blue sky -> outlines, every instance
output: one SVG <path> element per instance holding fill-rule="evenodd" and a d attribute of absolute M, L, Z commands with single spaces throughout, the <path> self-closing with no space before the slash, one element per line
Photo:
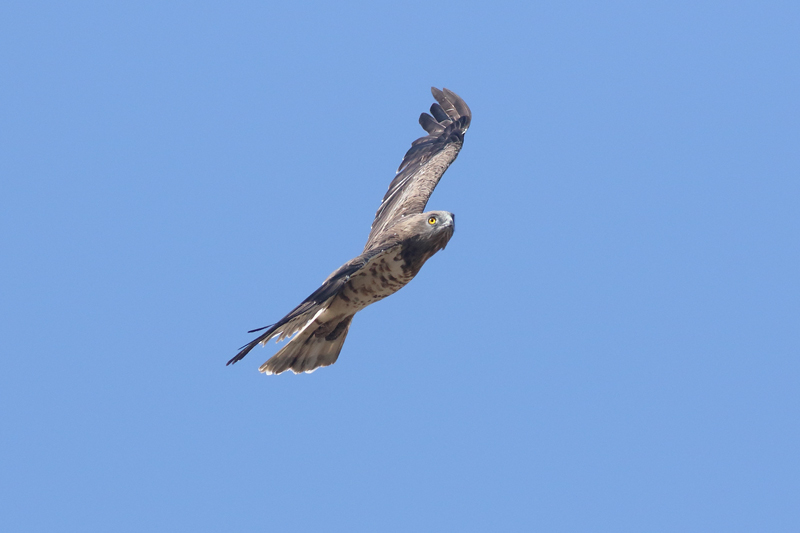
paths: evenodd
<path fill-rule="evenodd" d="M 800 268 L 800 58 L 800 8 L 795 2 L 497 2 L 377 3 L 145 2 L 130 4 L 5 2 L 0 9 L 0 228 L 0 324 L 5 366 L 0 376 L 0 514 L 4 531 L 792 531 L 800 529 Z M 338 363 L 309 375 L 262 376 L 256 370 L 276 349 L 259 347 L 233 368 L 224 365 L 250 337 L 245 331 L 278 320 L 364 245 L 372 217 L 406 149 L 422 132 L 416 118 L 431 105 L 430 86 L 452 88 L 470 104 L 474 118 L 462 152 L 433 195 L 428 207 L 457 213 L 456 235 L 408 287 L 357 315 Z"/>

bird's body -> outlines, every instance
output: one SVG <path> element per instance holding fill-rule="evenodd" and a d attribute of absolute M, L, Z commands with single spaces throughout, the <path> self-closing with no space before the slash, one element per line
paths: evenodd
<path fill-rule="evenodd" d="M 415 141 L 406 155 L 379 208 L 363 253 L 333 272 L 314 293 L 277 323 L 266 328 L 265 332 L 242 348 L 228 364 L 234 363 L 241 359 L 255 346 L 277 336 L 278 341 L 294 335 L 292 339 L 276 354 L 260 367 L 261 372 L 275 375 L 290 369 L 296 373 L 312 371 L 319 367 L 333 364 L 338 357 L 354 315 L 369 305 L 394 293 L 413 279 L 427 260 L 438 251 L 444 249 L 454 232 L 454 215 L 444 211 L 422 212 L 430 195 L 444 172 L 456 157 L 463 143 L 463 136 L 469 126 L 471 112 L 462 99 L 450 91 L 431 89 L 438 103 L 431 107 L 432 116 L 423 113 L 419 122 L 430 135 Z"/>

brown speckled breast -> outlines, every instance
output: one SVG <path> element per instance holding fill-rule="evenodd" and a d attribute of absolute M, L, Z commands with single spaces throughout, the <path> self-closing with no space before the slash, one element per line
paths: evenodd
<path fill-rule="evenodd" d="M 357 273 L 350 278 L 338 297 L 355 311 L 363 308 L 396 292 L 410 281 L 416 273 L 409 270 L 401 253 L 401 245 L 397 245 L 375 256 Z"/>

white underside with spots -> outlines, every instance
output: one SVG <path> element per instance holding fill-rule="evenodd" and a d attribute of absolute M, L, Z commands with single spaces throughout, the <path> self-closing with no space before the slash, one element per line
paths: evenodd
<path fill-rule="evenodd" d="M 401 246 L 397 245 L 375 256 L 346 283 L 344 288 L 336 298 L 332 305 L 338 310 L 356 312 L 396 292 L 405 285 L 413 278 L 412 274 L 403 271 L 404 262 L 400 255 Z"/>

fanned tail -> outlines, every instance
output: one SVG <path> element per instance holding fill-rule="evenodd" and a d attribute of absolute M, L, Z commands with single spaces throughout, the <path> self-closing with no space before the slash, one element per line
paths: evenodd
<path fill-rule="evenodd" d="M 352 319 L 352 315 L 345 318 L 326 336 L 323 332 L 326 328 L 308 327 L 301 331 L 293 338 L 277 353 L 260 367 L 259 371 L 266 374 L 279 374 L 287 370 L 292 370 L 295 374 L 303 372 L 309 373 L 322 366 L 328 366 L 335 363 L 343 346 Z"/>

